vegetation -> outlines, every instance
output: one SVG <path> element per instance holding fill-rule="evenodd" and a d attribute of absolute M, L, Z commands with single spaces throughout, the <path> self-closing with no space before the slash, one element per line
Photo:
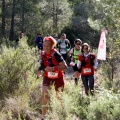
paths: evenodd
<path fill-rule="evenodd" d="M 35 49 L 33 48 L 31 49 L 28 45 L 26 41 L 26 39 L 21 39 L 18 44 L 16 48 L 12 46 L 7 47 L 6 45 L 2 46 L 2 51 L 0 55 L 0 90 L 1 98 L 0 96 L 1 106 L 0 112 L 1 120 L 9 119 L 13 120 L 21 120 L 25 119 L 36 120 L 41 117 L 41 83 L 41 79 L 36 79 L 37 69 L 39 65 L 37 61 L 37 57 L 35 53 Z M 119 78 L 116 78 L 117 82 L 115 81 L 111 82 L 113 86 L 110 86 L 108 80 L 110 80 L 106 78 L 107 72 L 107 71 L 101 69 L 104 67 L 100 66 L 102 67 L 98 70 L 98 75 L 96 76 L 100 78 L 97 84 L 98 88 L 96 90 L 96 94 L 94 97 L 88 96 L 90 97 L 84 97 L 83 90 L 83 88 L 79 86 L 77 87 L 74 86 L 72 81 L 68 80 L 66 80 L 66 84 L 64 92 L 60 93 L 60 95 L 61 101 L 58 100 L 55 93 L 54 88 L 51 88 L 50 93 L 50 102 L 48 106 L 49 111 L 48 112 L 47 119 L 54 120 L 60 120 L 58 119 L 67 120 L 72 120 L 75 118 L 92 120 L 91 119 L 97 120 L 96 119 L 110 120 L 119 119 L 119 106 L 120 108 L 119 99 L 120 99 L 119 92 L 119 87 L 120 83 L 119 82 Z M 109 87 L 108 91 L 106 88 L 108 88 Z"/>
<path fill-rule="evenodd" d="M 105 28 L 107 29 L 107 61 L 100 61 L 100 66 L 96 74 L 97 78 L 97 84 L 94 97 L 85 97 L 83 93 L 83 88 L 80 86 L 76 87 L 73 84 L 71 80 L 65 80 L 66 84 L 64 92 L 60 93 L 61 102 L 57 99 L 55 93 L 54 88 L 51 88 L 49 95 L 51 95 L 49 104 L 48 105 L 48 109 L 47 119 L 52 120 L 71 120 L 76 119 L 85 120 L 119 120 L 120 110 L 119 112 L 120 104 L 120 76 L 119 72 L 120 60 L 120 51 L 119 47 L 120 41 L 119 42 L 120 36 L 120 1 L 118 0 L 111 1 L 111 0 L 68 0 L 33 0 L 35 1 L 27 0 L 6 0 L 8 1 L 2 0 L 0 3 L 1 8 L 0 11 L 1 16 L 0 29 L 1 32 L 0 37 L 0 116 L 1 120 L 36 120 L 41 118 L 41 87 L 42 79 L 37 79 L 36 75 L 39 64 L 38 62 L 38 56 L 36 53 L 36 49 L 34 46 L 34 39 L 37 32 L 41 32 L 42 36 L 55 34 L 59 36 L 63 32 L 67 33 L 67 37 L 72 44 L 75 38 L 80 38 L 84 42 L 88 42 L 93 49 L 97 50 L 100 34 L 102 29 Z M 24 32 L 26 36 L 18 40 L 20 32 Z M 81 81 L 78 83 L 81 85 Z"/>

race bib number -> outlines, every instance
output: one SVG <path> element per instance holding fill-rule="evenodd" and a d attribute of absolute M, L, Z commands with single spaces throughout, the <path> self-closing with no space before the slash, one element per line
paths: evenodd
<path fill-rule="evenodd" d="M 64 48 L 65 50 L 66 46 L 65 42 L 64 42 L 60 44 L 60 48 Z"/>
<path fill-rule="evenodd" d="M 53 78 L 58 78 L 58 72 L 48 72 L 48 78 L 55 79 Z"/>
<path fill-rule="evenodd" d="M 87 74 L 91 73 L 91 69 L 89 68 L 84 68 L 83 71 L 84 74 Z"/>

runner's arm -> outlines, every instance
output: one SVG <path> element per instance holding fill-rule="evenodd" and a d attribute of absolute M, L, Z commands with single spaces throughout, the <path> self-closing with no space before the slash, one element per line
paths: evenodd
<path fill-rule="evenodd" d="M 78 60 L 77 65 L 78 69 L 82 68 L 81 67 L 81 62 L 82 61 Z"/>
<path fill-rule="evenodd" d="M 94 69 L 97 70 L 98 66 L 98 62 L 96 58 L 95 57 L 94 64 Z"/>
<path fill-rule="evenodd" d="M 59 71 L 67 69 L 67 65 L 65 61 L 62 61 L 62 63 L 61 61 L 57 67 L 59 68 L 57 68 L 58 70 Z"/>
<path fill-rule="evenodd" d="M 69 40 L 67 38 L 67 42 L 68 46 L 67 45 L 68 52 L 71 48 L 71 45 Z"/>
<path fill-rule="evenodd" d="M 77 64 L 78 69 L 82 68 L 81 67 L 82 61 L 82 56 L 79 56 Z"/>
<path fill-rule="evenodd" d="M 38 71 L 44 71 L 45 69 L 45 67 L 43 63 L 42 63 L 38 69 Z"/>
<path fill-rule="evenodd" d="M 55 66 L 54 70 L 57 69 L 58 69 L 58 71 L 64 70 L 67 69 L 67 65 L 63 58 L 59 52 L 56 52 L 55 55 L 56 60 L 58 61 L 59 65 Z"/>
<path fill-rule="evenodd" d="M 72 57 L 73 51 L 73 49 L 71 49 L 68 53 L 69 58 L 71 55 Z"/>

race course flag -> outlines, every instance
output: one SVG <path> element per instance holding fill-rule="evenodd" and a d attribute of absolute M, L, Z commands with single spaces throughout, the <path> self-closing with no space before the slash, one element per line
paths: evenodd
<path fill-rule="evenodd" d="M 106 38 L 105 34 L 107 33 L 107 30 L 102 30 L 102 32 L 100 38 L 98 49 L 97 59 L 102 60 L 106 60 Z"/>

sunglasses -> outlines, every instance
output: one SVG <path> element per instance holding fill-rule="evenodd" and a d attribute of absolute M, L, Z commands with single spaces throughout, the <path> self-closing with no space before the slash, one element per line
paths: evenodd
<path fill-rule="evenodd" d="M 83 48 L 84 50 L 88 50 L 88 48 Z"/>
<path fill-rule="evenodd" d="M 76 43 L 76 45 L 80 45 L 82 44 Z"/>

